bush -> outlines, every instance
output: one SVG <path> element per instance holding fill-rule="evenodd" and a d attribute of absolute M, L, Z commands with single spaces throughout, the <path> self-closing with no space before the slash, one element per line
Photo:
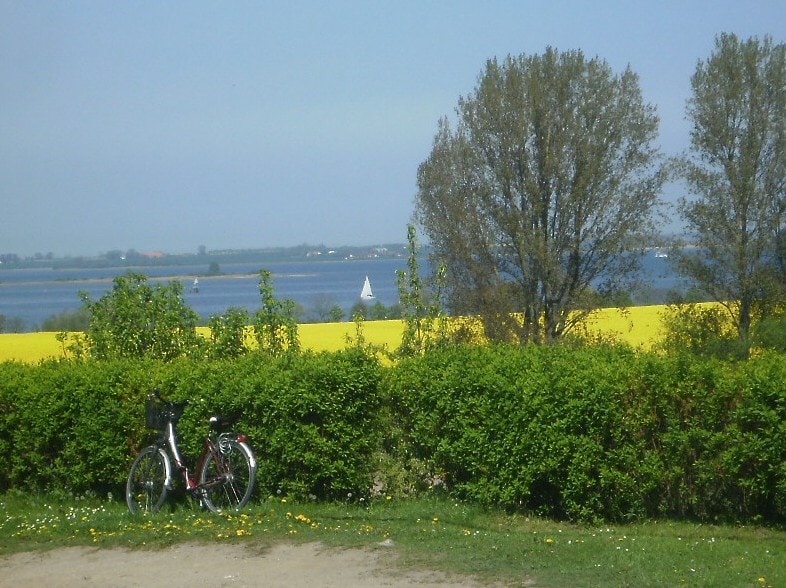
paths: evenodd
<path fill-rule="evenodd" d="M 737 365 L 685 355 L 665 356 L 633 352 L 625 347 L 580 348 L 527 346 L 491 348 L 470 347 L 431 351 L 421 358 L 411 358 L 392 368 L 389 393 L 402 421 L 396 452 L 411 452 L 426 463 L 455 495 L 490 505 L 579 520 L 625 520 L 646 517 L 674 516 L 704 520 L 786 520 L 786 399 L 782 387 L 786 358 L 770 356 Z"/>
<path fill-rule="evenodd" d="M 587 351 L 527 346 L 521 349 L 507 346 L 495 348 L 468 347 L 429 352 L 421 359 L 408 360 L 396 367 L 395 385 L 411 424 L 413 443 L 421 457 L 431 460 L 448 485 L 461 496 L 489 504 L 534 511 L 544 515 L 577 518 L 620 518 L 641 501 L 638 494 L 646 485 L 631 477 L 631 462 L 639 459 L 641 451 L 628 436 L 624 423 L 624 373 L 630 369 L 633 352 L 594 354 Z"/>
<path fill-rule="evenodd" d="M 272 279 L 272 273 L 268 270 L 260 270 L 259 290 L 261 302 L 261 307 L 256 313 L 253 328 L 259 351 L 272 356 L 278 356 L 290 353 L 298 353 L 300 347 L 294 300 L 289 299 L 279 300 L 275 295 Z"/>
<path fill-rule="evenodd" d="M 274 495 L 283 494 L 302 498 L 345 499 L 350 495 L 356 498 L 368 495 L 373 477 L 372 456 L 379 444 L 380 368 L 376 361 L 357 350 L 334 353 L 294 355 L 272 358 L 253 353 L 230 362 L 185 362 L 170 381 L 161 384 L 175 398 L 188 398 L 191 402 L 182 420 L 181 433 L 184 447 L 197 447 L 204 432 L 203 421 L 212 412 L 233 412 L 243 415 L 238 427 L 249 435 L 259 462 L 259 484 L 262 492 Z"/>
<path fill-rule="evenodd" d="M 584 521 L 620 521 L 653 517 L 673 517 L 709 521 L 786 522 L 786 356 L 765 352 L 746 362 L 726 362 L 685 353 L 666 355 L 636 352 L 624 346 L 568 347 L 515 346 L 434 348 L 384 369 L 360 346 L 339 353 L 267 355 L 253 351 L 231 360 L 121 360 L 98 362 L 50 361 L 35 366 L 0 362 L 0 451 L 8 457 L 0 489 L 121 492 L 134 453 L 152 434 L 144 429 L 144 398 L 154 386 L 172 399 L 190 401 L 179 427 L 185 453 L 199 449 L 208 416 L 217 412 L 239 413 L 239 429 L 248 433 L 259 460 L 259 487 L 264 494 L 335 500 L 358 499 L 375 491 L 410 493 L 438 487 L 456 497 L 513 510 Z"/>
<path fill-rule="evenodd" d="M 208 346 L 208 355 L 215 359 L 230 359 L 238 357 L 248 352 L 247 339 L 247 328 L 249 320 L 249 313 L 243 308 L 230 306 L 224 314 L 211 316 L 208 324 L 210 331 L 210 342 Z"/>
<path fill-rule="evenodd" d="M 130 465 L 132 445 L 140 439 L 138 419 L 132 399 L 138 397 L 151 379 L 155 379 L 153 366 L 139 362 L 121 361 L 103 365 L 72 362 L 49 361 L 36 366 L 7 363 L 0 364 L 0 403 L 3 415 L 0 433 L 0 444 L 7 443 L 8 468 L 3 476 L 7 488 L 83 492 L 88 490 L 98 492 L 119 491 Z"/>
<path fill-rule="evenodd" d="M 664 337 L 656 347 L 669 353 L 681 353 L 686 352 L 700 356 L 732 360 L 748 358 L 748 344 L 741 340 L 730 316 L 723 307 L 716 305 L 704 305 L 693 303 L 668 305 L 663 317 Z"/>
<path fill-rule="evenodd" d="M 90 315 L 89 327 L 85 334 L 85 343 L 92 358 L 106 360 L 125 358 L 146 358 L 168 360 L 199 352 L 202 342 L 196 331 L 198 316 L 182 299 L 182 283 L 173 281 L 166 285 L 151 286 L 146 276 L 131 272 L 113 279 L 113 288 L 98 300 L 93 302 L 85 291 L 80 294 L 84 304 L 84 308 Z"/>
<path fill-rule="evenodd" d="M 754 342 L 759 348 L 774 350 L 782 353 L 786 353 L 786 313 L 780 312 L 773 316 L 768 317 L 760 321 L 755 325 L 753 337 Z"/>
<path fill-rule="evenodd" d="M 206 417 L 219 412 L 240 414 L 239 428 L 249 435 L 259 461 L 259 484 L 264 492 L 330 499 L 367 496 L 372 484 L 372 457 L 379 444 L 379 365 L 358 351 L 330 354 L 292 356 L 274 360 L 256 353 L 234 361 L 158 361 L 48 362 L 34 367 L 10 362 L 0 364 L 0 448 L 9 458 L 1 489 L 55 490 L 79 493 L 87 491 L 122 495 L 127 474 L 136 451 L 146 444 L 153 434 L 144 429 L 144 399 L 150 390 L 157 387 L 172 400 L 189 400 L 179 428 L 184 453 L 196 453 L 207 430 Z"/>

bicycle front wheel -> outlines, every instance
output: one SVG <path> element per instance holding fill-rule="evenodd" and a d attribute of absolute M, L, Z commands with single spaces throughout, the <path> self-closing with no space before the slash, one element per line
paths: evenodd
<path fill-rule="evenodd" d="M 251 497 L 255 484 L 257 467 L 255 458 L 252 451 L 248 445 L 235 439 L 223 439 L 216 447 L 216 451 L 208 454 L 200 474 L 200 486 L 203 492 L 203 500 L 206 507 L 213 512 L 232 510 L 238 510 L 247 504 Z"/>
<path fill-rule="evenodd" d="M 155 446 L 149 446 L 140 453 L 132 465 L 127 481 L 126 492 L 127 503 L 130 511 L 133 515 L 140 513 L 155 513 L 161 508 L 167 496 L 170 473 L 168 459 L 162 450 Z"/>

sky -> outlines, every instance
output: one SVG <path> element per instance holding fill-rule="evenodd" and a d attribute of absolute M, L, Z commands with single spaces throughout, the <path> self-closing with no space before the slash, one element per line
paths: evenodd
<path fill-rule="evenodd" d="M 676 155 L 689 147 L 689 127 L 684 115 L 695 65 L 711 55 L 717 35 L 729 31 L 743 38 L 770 34 L 776 43 L 786 42 L 786 4 L 785 0 L 537 1 L 297 1 L 277 2 L 0 0 L 0 253 L 90 256 L 116 250 L 196 253 L 202 245 L 209 250 L 261 248 L 307 244 L 333 246 L 406 242 L 406 227 L 413 217 L 417 167 L 428 157 L 440 117 L 453 116 L 459 97 L 471 94 L 488 58 L 540 54 L 548 47 L 605 59 L 618 74 L 628 66 L 638 75 L 645 100 L 657 107 L 661 122 L 659 143 L 665 155 Z"/>

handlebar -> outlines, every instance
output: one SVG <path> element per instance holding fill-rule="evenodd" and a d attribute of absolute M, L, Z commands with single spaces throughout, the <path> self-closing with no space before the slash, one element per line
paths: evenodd
<path fill-rule="evenodd" d="M 156 400 L 170 407 L 179 406 L 183 407 L 189 404 L 188 400 L 183 400 L 176 403 L 167 399 L 162 396 L 160 389 L 155 388 L 150 392 L 148 394 L 148 399 Z"/>

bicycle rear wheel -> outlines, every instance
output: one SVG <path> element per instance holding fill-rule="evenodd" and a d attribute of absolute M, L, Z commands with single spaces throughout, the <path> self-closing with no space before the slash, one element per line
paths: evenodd
<path fill-rule="evenodd" d="M 130 512 L 134 515 L 141 513 L 155 513 L 161 508 L 167 496 L 170 471 L 168 459 L 162 450 L 155 446 L 149 446 L 140 453 L 132 465 L 128 478 L 126 488 L 126 498 Z"/>
<path fill-rule="evenodd" d="M 247 504 L 251 497 L 255 484 L 257 467 L 255 458 L 252 451 L 248 445 L 235 439 L 223 439 L 216 447 L 216 452 L 208 454 L 200 474 L 200 486 L 203 491 L 203 500 L 206 507 L 213 512 L 232 510 L 238 510 Z"/>

